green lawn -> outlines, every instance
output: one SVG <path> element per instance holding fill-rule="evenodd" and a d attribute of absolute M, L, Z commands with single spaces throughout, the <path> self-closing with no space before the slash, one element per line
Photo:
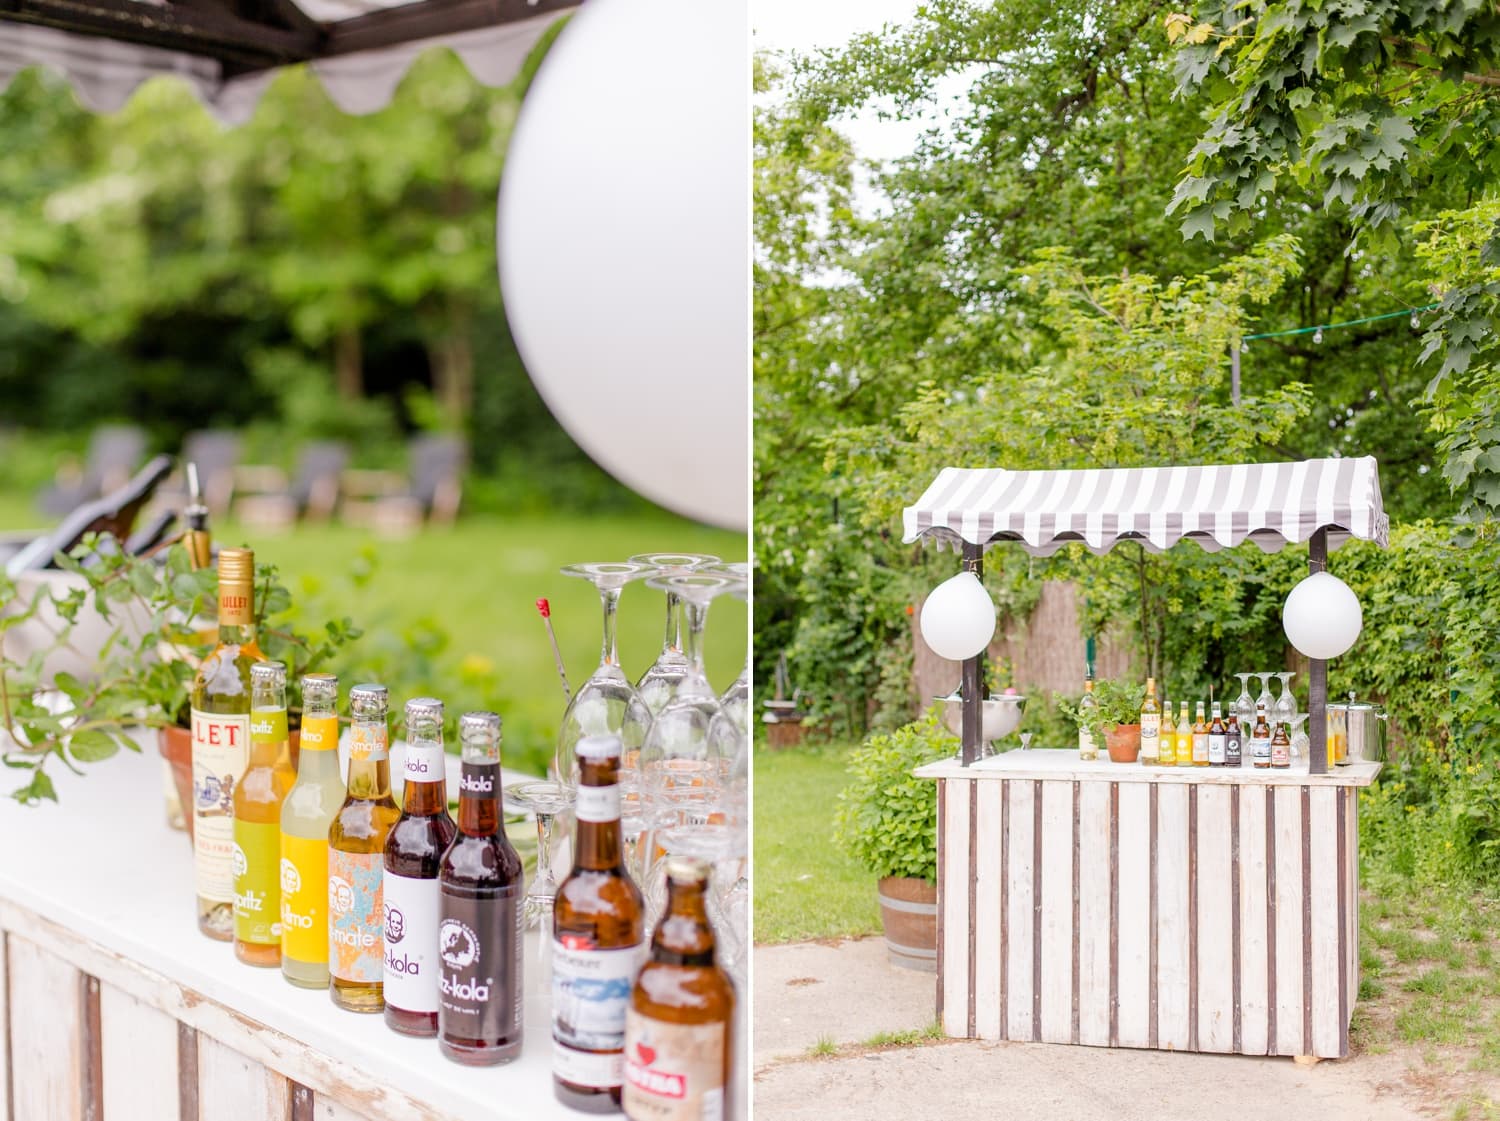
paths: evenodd
<path fill-rule="evenodd" d="M 756 942 L 771 943 L 879 933 L 880 927 L 875 877 L 842 853 L 831 841 L 833 806 L 846 781 L 844 769 L 848 746 L 826 746 L 775 752 L 759 747 L 754 758 L 754 933 Z"/>
<path fill-rule="evenodd" d="M 504 716 L 507 762 L 537 768 L 550 752 L 564 704 L 546 632 L 533 603 L 541 596 L 551 599 L 554 625 L 571 680 L 577 687 L 598 663 L 602 616 L 597 593 L 586 581 L 564 577 L 557 570 L 566 563 L 613 560 L 648 551 L 709 552 L 730 560 L 745 560 L 747 549 L 743 535 L 710 529 L 666 514 L 597 517 L 573 513 L 554 517 L 476 517 L 400 540 L 381 540 L 366 532 L 338 526 L 300 527 L 288 533 L 269 534 L 223 523 L 213 528 L 219 544 L 251 544 L 260 559 L 277 563 L 293 593 L 324 615 L 348 614 L 368 632 L 350 656 L 371 665 L 386 666 L 408 692 L 421 688 L 465 704 L 486 703 Z M 665 618 L 663 595 L 638 583 L 624 589 L 619 612 L 618 637 L 621 660 L 632 679 L 644 671 L 660 650 Z M 747 607 L 736 598 L 720 597 L 709 612 L 706 659 L 714 686 L 725 688 L 743 668 L 747 646 Z M 0 491 L 0 531 L 34 526 L 38 522 L 28 497 Z M 425 680 L 410 652 L 417 643 L 430 648 L 437 671 Z M 373 556 L 373 575 L 361 589 L 348 576 L 364 555 Z"/>

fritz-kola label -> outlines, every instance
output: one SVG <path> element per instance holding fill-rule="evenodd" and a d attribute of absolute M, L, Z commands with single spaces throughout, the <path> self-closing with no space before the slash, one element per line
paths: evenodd
<path fill-rule="evenodd" d="M 264 945 L 280 944 L 281 938 L 280 907 L 280 826 L 272 823 L 255 823 L 238 820 L 234 823 L 234 894 L 235 936 L 240 942 Z"/>
<path fill-rule="evenodd" d="M 306 838 L 281 834 L 281 857 L 279 870 L 283 948 L 284 957 L 304 963 L 324 963 L 328 961 L 329 940 L 327 920 L 329 899 L 327 890 L 329 846 L 325 838 Z"/>
<path fill-rule="evenodd" d="M 631 1008 L 627 1017 L 623 1108 L 632 1121 L 721 1121 L 723 1110 L 726 1035 L 724 1023 L 687 1025 L 666 1023 L 641 1014 Z"/>
<path fill-rule="evenodd" d="M 518 888 L 511 888 L 499 897 L 477 899 L 445 894 L 442 899 L 442 919 L 437 940 L 441 970 L 442 1030 L 446 1036 L 494 1042 L 519 1039 L 522 1028 L 523 927 Z"/>
<path fill-rule="evenodd" d="M 403 773 L 406 782 L 437 782 L 445 777 L 445 753 L 441 744 L 425 743 L 414 744 L 407 743 L 404 750 Z"/>
<path fill-rule="evenodd" d="M 435 1014 L 438 1010 L 438 971 L 436 963 L 438 942 L 439 882 L 434 878 L 425 879 L 403 876 L 386 870 L 383 881 L 384 998 L 387 1004 L 403 1011 Z"/>
<path fill-rule="evenodd" d="M 480 763 L 464 762 L 461 766 L 459 792 L 461 796 L 481 800 L 494 800 L 499 797 L 500 781 L 500 768 L 498 763 Z"/>
<path fill-rule="evenodd" d="M 234 876 L 233 794 L 235 785 L 244 771 L 248 758 L 251 720 L 248 714 L 220 715 L 193 709 L 191 715 L 195 871 L 196 890 L 199 897 L 216 902 L 231 903 L 235 895 Z"/>
<path fill-rule="evenodd" d="M 383 859 L 380 853 L 360 854 L 343 852 L 329 846 L 327 887 L 329 904 L 329 972 L 342 980 L 362 983 L 382 981 L 384 968 L 382 931 L 383 923 L 382 891 Z"/>
<path fill-rule="evenodd" d="M 645 957 L 645 943 L 623 948 L 597 949 L 589 936 L 561 932 L 553 942 L 553 1003 L 554 1072 L 569 1083 L 600 1088 L 618 1086 L 622 1083 L 625 1020 L 634 979 Z"/>

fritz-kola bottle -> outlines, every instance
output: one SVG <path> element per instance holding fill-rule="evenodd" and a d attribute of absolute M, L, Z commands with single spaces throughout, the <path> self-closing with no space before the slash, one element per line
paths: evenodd
<path fill-rule="evenodd" d="M 328 837 L 329 871 L 328 875 L 330 995 L 339 1008 L 375 1014 L 383 1009 L 383 915 L 382 900 L 383 854 L 388 833 L 400 813 L 390 794 L 386 689 L 382 685 L 357 685 L 350 692 L 352 723 L 346 798 L 332 822 Z"/>
<path fill-rule="evenodd" d="M 410 1035 L 435 1036 L 438 1029 L 438 981 L 439 865 L 457 830 L 447 810 L 443 737 L 443 704 L 434 698 L 408 700 L 405 710 L 406 740 L 402 814 L 386 840 L 384 855 L 383 912 L 385 1021 L 393 1030 Z"/>
<path fill-rule="evenodd" d="M 634 983 L 626 1024 L 623 1108 L 629 1121 L 699 1121 L 722 1118 L 730 1071 L 731 1029 L 735 998 L 730 978 L 715 964 L 715 938 L 706 914 L 704 897 L 710 870 L 704 861 L 684 856 L 670 856 L 666 862 L 668 898 L 664 915 L 652 938 L 650 956 Z"/>
<path fill-rule="evenodd" d="M 439 1048 L 449 1058 L 466 1065 L 488 1065 L 511 1061 L 520 1055 L 523 1035 L 523 865 L 504 832 L 501 812 L 500 717 L 493 712 L 471 712 L 460 718 L 462 761 L 459 791 L 458 834 L 442 859 L 440 876 L 441 892 L 438 949 L 440 960 Z"/>
<path fill-rule="evenodd" d="M 1145 765 L 1156 765 L 1159 761 L 1159 747 L 1161 716 L 1161 709 L 1156 697 L 1155 678 L 1148 678 L 1146 695 L 1140 712 L 1141 738 L 1139 756 L 1139 762 Z"/>
<path fill-rule="evenodd" d="M 250 744 L 251 664 L 265 659 L 257 644 L 253 602 L 254 560 L 250 549 L 222 549 L 218 561 L 218 645 L 198 667 L 191 696 L 194 843 L 194 861 L 199 929 L 207 936 L 229 942 L 234 934 L 234 858 L 233 811 L 235 786 L 246 768 Z"/>
<path fill-rule="evenodd" d="M 624 1031 L 633 982 L 644 956 L 641 894 L 624 869 L 620 841 L 620 795 L 618 779 L 622 744 L 617 736 L 588 736 L 577 742 L 576 753 L 580 769 L 575 812 L 577 821 L 573 867 L 555 895 L 552 998 L 554 1050 L 553 1064 L 555 1096 L 565 1105 L 590 1112 L 612 1112 L 619 1108 L 624 1071 Z"/>
<path fill-rule="evenodd" d="M 1241 767 L 1243 762 L 1242 755 L 1242 740 L 1243 732 L 1236 712 L 1232 708 L 1228 715 L 1225 732 L 1225 765 L 1229 767 Z"/>
<path fill-rule="evenodd" d="M 281 805 L 281 857 L 282 975 L 291 983 L 308 989 L 329 987 L 328 858 L 330 825 L 347 795 L 338 760 L 339 724 L 337 714 L 338 679 L 334 674 L 318 673 L 302 677 L 303 710 L 297 779 Z"/>
<path fill-rule="evenodd" d="M 252 694 L 250 759 L 234 794 L 235 936 L 235 957 L 249 965 L 277 967 L 281 958 L 280 825 L 282 802 L 295 777 L 291 766 L 286 699 L 286 668 L 282 663 L 267 661 L 251 665 Z"/>

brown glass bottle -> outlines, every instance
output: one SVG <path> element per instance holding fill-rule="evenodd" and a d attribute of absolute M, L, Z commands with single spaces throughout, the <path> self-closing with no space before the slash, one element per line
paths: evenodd
<path fill-rule="evenodd" d="M 622 746 L 617 736 L 587 736 L 575 747 L 579 766 L 573 867 L 556 892 L 553 917 L 553 983 L 554 1090 L 558 1100 L 574 1109 L 597 1113 L 617 1111 L 621 1098 L 625 1022 L 633 982 L 644 956 L 641 894 L 623 867 L 620 842 L 618 773 Z"/>
<path fill-rule="evenodd" d="M 500 717 L 492 712 L 465 713 L 460 722 L 462 765 L 460 782 L 458 834 L 441 860 L 439 951 L 440 982 L 439 1045 L 445 1056 L 464 1065 L 490 1065 L 511 1061 L 520 1055 L 523 1035 L 523 911 L 524 871 L 520 857 L 505 835 L 501 815 Z"/>
<path fill-rule="evenodd" d="M 406 745 L 403 763 L 403 812 L 385 840 L 382 892 L 385 1023 L 397 1032 L 416 1036 L 435 1037 L 438 1029 L 438 969 L 439 865 L 457 830 L 447 810 L 442 702 L 429 697 L 409 700 L 405 709 Z"/>
<path fill-rule="evenodd" d="M 730 1078 L 731 1032 L 736 997 L 729 978 L 715 963 L 715 938 L 704 907 L 709 870 L 705 861 L 675 855 L 666 861 L 668 892 L 666 911 L 652 938 L 650 957 L 635 981 L 627 1017 L 623 1109 L 630 1121 L 652 1121 L 664 1117 L 722 1117 Z"/>

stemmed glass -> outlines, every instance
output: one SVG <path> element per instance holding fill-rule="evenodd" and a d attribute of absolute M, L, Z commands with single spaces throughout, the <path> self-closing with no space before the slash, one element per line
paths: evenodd
<path fill-rule="evenodd" d="M 688 668 L 687 658 L 682 651 L 681 617 L 676 593 L 669 590 L 666 594 L 667 615 L 665 635 L 661 653 L 635 684 L 636 692 L 654 718 L 671 698 Z M 653 553 L 631 556 L 629 563 L 646 565 L 658 575 L 679 575 L 719 563 L 719 557 L 703 554 L 681 554 Z"/>
<path fill-rule="evenodd" d="M 1290 679 L 1295 676 L 1295 672 L 1278 672 L 1275 676 L 1279 678 L 1281 686 L 1281 692 L 1275 703 L 1275 720 L 1280 723 L 1290 724 L 1297 711 L 1296 699 L 1290 688 Z"/>
<path fill-rule="evenodd" d="M 651 715 L 620 666 L 616 644 L 616 618 L 620 594 L 624 586 L 655 571 L 646 564 L 625 562 L 621 563 L 590 563 L 570 565 L 561 570 L 563 574 L 587 579 L 599 590 L 603 612 L 603 638 L 600 663 L 570 701 L 559 729 L 554 765 L 557 781 L 571 790 L 577 789 L 576 744 L 586 735 L 618 735 L 622 744 L 621 784 L 623 793 L 633 787 L 639 752 L 651 722 Z"/>
<path fill-rule="evenodd" d="M 1261 672 L 1257 671 L 1254 675 L 1261 679 L 1262 689 L 1256 700 L 1257 707 L 1264 705 L 1269 720 L 1274 720 L 1274 698 L 1271 693 L 1269 685 L 1270 678 L 1275 675 L 1273 671 Z"/>
<path fill-rule="evenodd" d="M 540 943 L 539 957 L 540 977 L 544 980 L 550 976 L 550 927 L 557 885 L 551 869 L 553 826 L 556 816 L 570 808 L 575 800 L 575 792 L 561 783 L 549 780 L 514 783 L 504 788 L 504 802 L 510 812 L 529 813 L 535 817 L 538 836 L 536 870 L 523 900 L 523 918 L 527 925 L 539 928 L 543 933 Z"/>
<path fill-rule="evenodd" d="M 1308 758 L 1310 751 L 1310 738 L 1304 727 L 1305 722 L 1309 719 L 1311 713 L 1295 713 L 1290 720 L 1290 754 L 1292 758 Z"/>
<path fill-rule="evenodd" d="M 1248 691 L 1248 679 L 1252 674 L 1243 672 L 1234 674 L 1240 681 L 1242 687 L 1241 692 L 1234 702 L 1233 710 L 1237 715 L 1244 734 L 1248 735 L 1248 730 L 1253 726 L 1255 711 L 1255 704 Z"/>

